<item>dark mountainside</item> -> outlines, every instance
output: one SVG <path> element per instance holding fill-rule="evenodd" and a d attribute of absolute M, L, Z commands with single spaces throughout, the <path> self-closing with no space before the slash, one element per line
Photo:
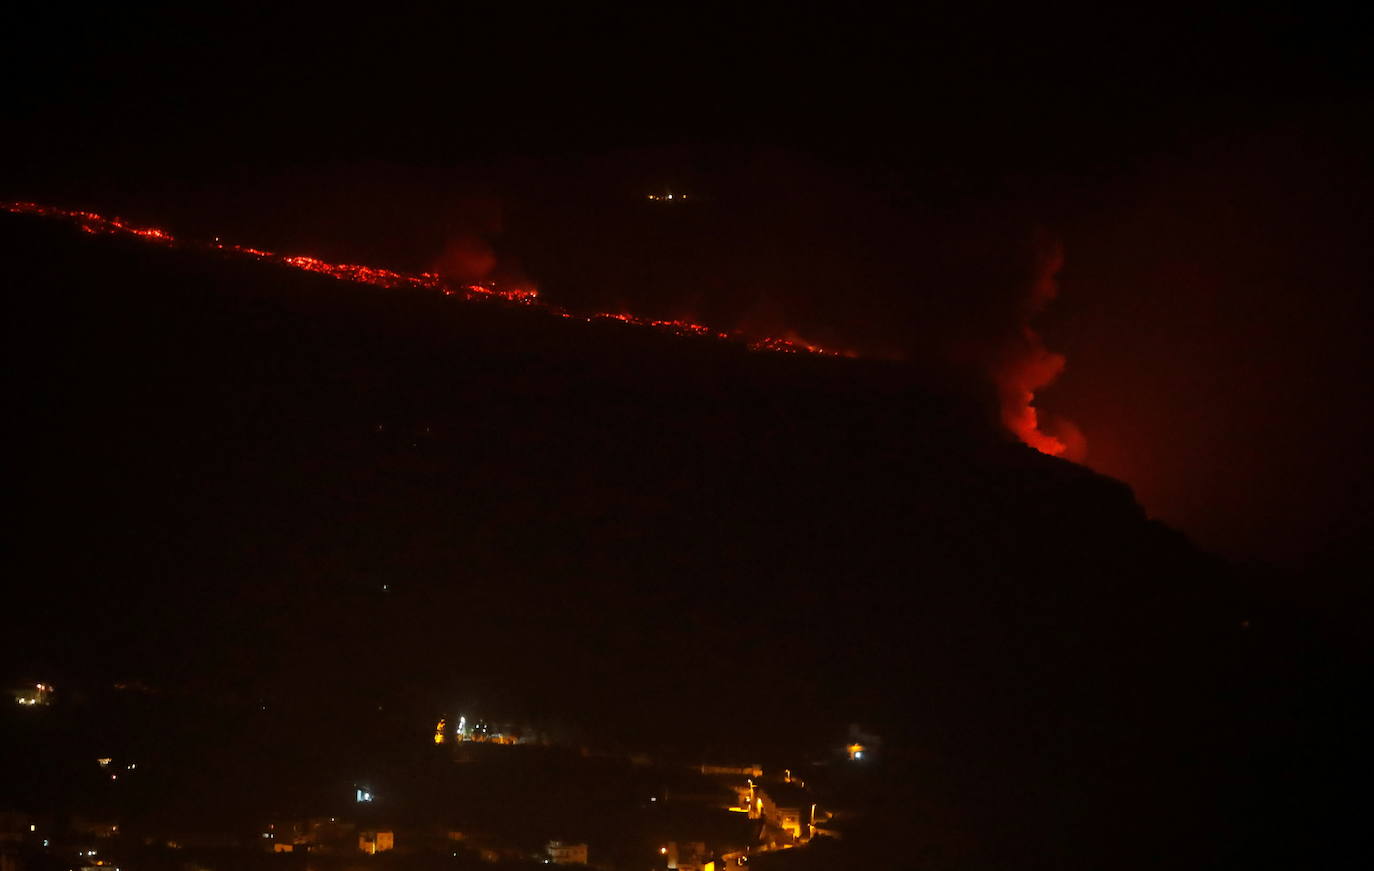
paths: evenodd
<path fill-rule="evenodd" d="M 288 804 L 304 782 L 432 729 L 434 713 L 468 702 L 561 726 L 588 742 L 715 757 L 769 758 L 840 743 L 850 722 L 884 737 L 866 828 L 834 848 L 856 867 L 1214 867 L 1338 850 L 1343 823 L 1328 810 L 1341 797 L 1326 765 L 1344 759 L 1338 692 L 1354 675 L 1299 617 L 1268 609 L 1231 569 L 1145 517 L 1123 484 L 1022 447 L 998 431 L 992 391 L 885 363 L 762 354 L 620 326 L 563 322 L 534 312 L 360 286 L 258 264 L 104 238 L 7 214 L 0 218 L 8 283 L 11 468 L 9 679 L 50 679 L 79 711 L 114 682 L 142 681 L 164 699 L 199 695 L 223 713 L 151 735 L 117 718 L 69 726 L 65 741 L 90 743 L 103 729 L 128 728 L 152 753 L 183 762 L 178 789 L 209 785 L 195 812 L 250 814 L 265 794 Z M 41 802 L 59 812 L 95 798 L 50 776 L 62 750 L 18 731 L 9 737 L 1 805 Z M 141 813 L 159 814 L 165 787 L 146 794 Z"/>

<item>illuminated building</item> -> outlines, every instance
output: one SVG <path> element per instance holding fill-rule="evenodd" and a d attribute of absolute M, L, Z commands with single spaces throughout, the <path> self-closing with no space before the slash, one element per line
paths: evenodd
<path fill-rule="evenodd" d="M 805 790 L 791 784 L 782 783 L 765 785 L 757 790 L 756 806 L 762 819 L 769 825 L 783 831 L 797 844 L 809 840 L 815 803 Z"/>
<path fill-rule="evenodd" d="M 550 841 L 546 846 L 547 859 L 551 864 L 562 865 L 572 864 L 583 865 L 588 864 L 588 846 L 584 843 L 570 843 L 559 841 Z"/>
<path fill-rule="evenodd" d="M 458 720 L 453 736 L 456 743 L 467 742 L 504 744 L 514 744 L 521 743 L 521 735 L 528 731 L 514 724 L 495 724 L 479 719 L 468 720 L 464 714 Z M 435 733 L 435 744 L 442 744 L 441 735 L 445 731 L 446 721 L 440 720 Z"/>
<path fill-rule="evenodd" d="M 737 781 L 730 784 L 736 796 L 735 803 L 726 809 L 734 812 L 750 814 L 750 819 L 757 818 L 754 809 L 756 804 L 754 783 L 752 778 L 746 778 L 742 781 Z"/>
<path fill-rule="evenodd" d="M 394 848 L 394 833 L 390 831 L 364 831 L 359 833 L 358 842 L 359 849 L 364 853 L 371 855 L 376 853 L 389 851 Z"/>
<path fill-rule="evenodd" d="M 303 820 L 281 820 L 268 825 L 263 835 L 264 846 L 269 847 L 272 852 L 301 852 L 343 854 L 351 851 L 356 840 L 354 824 L 340 819 L 319 817 Z"/>
<path fill-rule="evenodd" d="M 709 850 L 704 842 L 683 842 L 671 841 L 664 848 L 660 848 L 660 854 L 666 856 L 666 867 L 675 871 L 714 871 L 715 865 L 713 853 Z"/>
<path fill-rule="evenodd" d="M 705 775 L 738 775 L 756 779 L 761 778 L 764 770 L 758 765 L 723 765 L 703 763 L 700 767 L 701 773 Z"/>

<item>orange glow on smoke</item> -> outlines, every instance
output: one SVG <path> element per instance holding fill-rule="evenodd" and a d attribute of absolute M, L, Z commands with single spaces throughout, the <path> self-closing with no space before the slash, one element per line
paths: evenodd
<path fill-rule="evenodd" d="M 1004 424 L 1027 445 L 1049 455 L 1059 456 L 1065 453 L 1066 445 L 1058 438 L 1047 434 L 1040 429 L 1037 410 L 1032 404 L 1034 397 L 1033 391 L 1027 390 L 1021 393 L 1020 399 L 1009 408 L 1004 408 L 1003 417 Z"/>
<path fill-rule="evenodd" d="M 1019 340 L 994 374 L 1001 395 L 1003 424 L 1029 447 L 1053 456 L 1073 455 L 1069 459 L 1080 459 L 1085 451 L 1085 442 L 1077 428 L 1065 422 L 1066 435 L 1072 435 L 1072 452 L 1065 440 L 1045 432 L 1033 403 L 1036 391 L 1051 384 L 1064 369 L 1065 357 L 1047 350 L 1040 336 L 1029 324 L 1030 320 L 1054 299 L 1058 291 L 1056 276 L 1063 264 L 1062 248 L 1056 244 L 1045 247 L 1037 256 L 1035 272 L 1019 329 Z"/>

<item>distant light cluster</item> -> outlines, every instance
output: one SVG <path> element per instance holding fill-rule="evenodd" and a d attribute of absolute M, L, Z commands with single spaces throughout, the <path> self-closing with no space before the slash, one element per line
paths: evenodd
<path fill-rule="evenodd" d="M 21 706 L 38 706 L 51 704 L 54 689 L 51 685 L 43 683 L 37 683 L 30 687 L 26 687 L 13 691 L 16 703 Z"/>

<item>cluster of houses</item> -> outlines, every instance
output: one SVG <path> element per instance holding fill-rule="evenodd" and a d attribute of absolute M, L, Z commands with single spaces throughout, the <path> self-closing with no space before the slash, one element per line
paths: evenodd
<path fill-rule="evenodd" d="M 760 765 L 666 763 L 641 753 L 600 752 L 563 745 L 528 727 L 500 726 L 459 716 L 435 724 L 437 776 L 446 771 L 459 777 L 449 798 L 427 797 L 424 809 L 383 788 L 379 799 L 370 781 L 339 792 L 329 816 L 282 817 L 263 822 L 257 830 L 223 826 L 226 831 L 156 831 L 145 827 L 135 835 L 121 832 L 118 822 L 65 818 L 60 824 L 15 812 L 0 812 L 0 871 L 27 871 L 40 856 L 44 868 L 56 867 L 50 860 L 65 860 L 68 871 L 118 871 L 118 857 L 133 847 L 181 851 L 190 859 L 198 851 L 241 851 L 348 858 L 364 855 L 441 856 L 486 863 L 536 863 L 605 869 L 657 867 L 677 871 L 714 871 L 747 865 L 752 857 L 803 846 L 816 837 L 838 837 L 835 809 L 823 807 L 802 777 L 785 768 L 766 772 Z M 580 789 L 591 787 L 617 816 L 614 825 L 597 826 L 594 814 L 568 814 Z M 866 766 L 877 739 L 851 734 L 850 743 L 836 754 L 836 764 Z M 17 706 L 32 707 L 50 703 L 52 688 L 41 684 L 13 692 Z M 94 760 L 102 776 L 119 777 L 134 772 L 136 763 L 102 757 Z M 475 784 L 519 782 L 521 790 L 497 799 Z M 530 816 L 529 804 L 540 805 L 543 816 Z M 556 800 L 527 801 L 538 795 L 559 796 Z"/>

